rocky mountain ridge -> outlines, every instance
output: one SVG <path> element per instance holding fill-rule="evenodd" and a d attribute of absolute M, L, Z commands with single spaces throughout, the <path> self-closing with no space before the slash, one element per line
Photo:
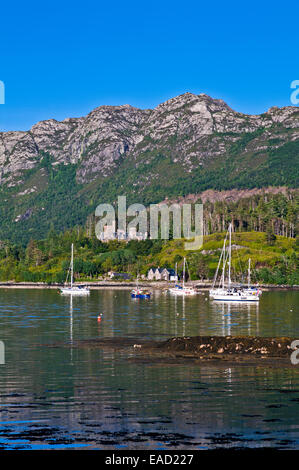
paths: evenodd
<path fill-rule="evenodd" d="M 205 165 L 207 161 L 227 152 L 227 146 L 238 140 L 240 134 L 256 132 L 259 128 L 264 130 L 263 138 L 279 138 L 280 142 L 274 143 L 274 149 L 289 141 L 299 140 L 299 111 L 297 107 L 271 108 L 265 113 L 260 115 L 246 115 L 232 110 L 224 101 L 211 98 L 204 94 L 197 95 L 186 93 L 161 104 L 152 110 L 140 110 L 129 105 L 115 106 L 101 106 L 90 112 L 86 117 L 66 119 L 60 122 L 53 119 L 37 123 L 28 132 L 0 132 L 0 163 L 1 175 L 0 184 L 7 183 L 10 187 L 19 184 L 23 181 L 23 172 L 36 166 L 40 161 L 42 153 L 47 152 L 53 157 L 52 166 L 62 163 L 77 165 L 76 176 L 79 183 L 87 183 L 100 176 L 106 177 L 110 175 L 126 160 L 136 161 L 137 166 L 140 153 L 145 154 L 153 149 L 161 149 L 166 146 L 171 147 L 173 163 L 180 162 L 185 170 L 190 172 L 196 167 Z M 261 151 L 265 149 L 265 143 L 261 142 L 254 151 Z M 291 135 L 285 133 L 286 128 L 291 131 Z"/>
<path fill-rule="evenodd" d="M 189 195 L 213 198 L 223 197 L 216 192 L 227 191 L 228 199 L 242 197 L 243 192 L 272 187 L 274 192 L 299 187 L 299 108 L 292 106 L 281 108 L 273 107 L 261 115 L 247 115 L 232 110 L 224 101 L 201 94 L 186 93 L 169 100 L 152 109 L 138 109 L 129 105 L 113 106 L 100 106 L 84 117 L 66 119 L 60 122 L 51 119 L 37 123 L 28 131 L 0 132 L 0 240 L 10 238 L 26 242 L 33 234 L 35 238 L 43 237 L 52 225 L 59 231 L 86 222 L 87 217 L 92 214 L 99 203 L 114 203 L 119 195 L 126 195 L 128 204 L 136 202 L 144 204 L 159 203 L 164 200 L 183 200 Z"/>

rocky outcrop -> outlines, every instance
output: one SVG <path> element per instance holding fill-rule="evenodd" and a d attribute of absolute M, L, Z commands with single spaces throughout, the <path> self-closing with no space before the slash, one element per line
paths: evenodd
<path fill-rule="evenodd" d="M 188 194 L 187 196 L 170 199 L 167 198 L 160 203 L 163 204 L 165 203 L 170 204 L 174 203 L 180 205 L 187 204 L 197 203 L 200 199 L 203 204 L 209 201 L 209 202 L 213 203 L 218 202 L 236 202 L 241 199 L 249 198 L 256 195 L 271 194 L 282 194 L 286 196 L 291 193 L 297 192 L 297 190 L 288 188 L 284 186 L 272 187 L 271 186 L 266 188 L 242 189 L 235 189 L 219 191 L 210 189 L 197 194 Z"/>
<path fill-rule="evenodd" d="M 291 361 L 291 355 L 295 351 L 294 338 L 287 337 L 223 336 L 201 336 L 193 337 L 185 336 L 170 338 L 164 341 L 155 341 L 136 338 L 125 338 L 121 337 L 79 340 L 71 344 L 73 348 L 84 349 L 116 350 L 129 354 L 130 361 L 150 362 L 168 362 L 177 363 L 194 361 L 199 364 L 204 363 L 215 366 L 242 365 L 246 366 L 251 365 L 255 366 L 286 367 L 293 368 L 297 366 Z M 55 344 L 50 347 L 61 347 L 61 344 Z"/>
<path fill-rule="evenodd" d="M 179 162 L 184 170 L 189 173 L 195 168 L 206 165 L 219 156 L 226 155 L 228 148 L 235 142 L 239 142 L 244 133 L 253 133 L 252 138 L 245 141 L 243 146 L 245 150 L 263 151 L 269 148 L 277 148 L 286 142 L 299 140 L 299 113 L 297 107 L 272 108 L 262 115 L 246 115 L 233 110 L 221 100 L 214 99 L 204 94 L 196 95 L 189 92 L 161 104 L 152 110 L 141 110 L 128 105 L 118 106 L 102 106 L 94 110 L 85 117 L 65 120 L 61 122 L 52 119 L 35 124 L 29 132 L 0 132 L 0 184 L 17 185 L 22 181 L 24 172 L 38 165 L 44 152 L 52 156 L 52 165 L 63 164 L 77 164 L 77 182 L 87 183 L 97 178 L 109 176 L 121 165 L 128 160 L 135 166 L 151 161 L 151 152 L 162 150 L 171 151 L 170 158 L 175 162 Z M 149 172 L 147 179 L 149 185 L 154 173 Z M 263 129 L 262 136 L 256 131 Z"/>

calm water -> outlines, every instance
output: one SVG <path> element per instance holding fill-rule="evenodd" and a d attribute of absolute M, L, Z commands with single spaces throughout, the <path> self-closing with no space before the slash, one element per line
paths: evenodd
<path fill-rule="evenodd" d="M 104 337 L 127 337 L 139 339 L 163 339 L 178 335 L 251 335 L 270 336 L 287 335 L 299 338 L 299 292 L 264 292 L 259 306 L 239 304 L 216 304 L 208 300 L 206 294 L 186 299 L 172 297 L 157 291 L 151 300 L 132 300 L 128 290 L 93 290 L 89 298 L 69 298 L 60 296 L 56 290 L 0 289 L 0 340 L 5 342 L 6 364 L 0 366 L 0 448 L 17 449 L 205 449 L 221 447 L 260 447 L 299 448 L 299 365 L 292 368 L 238 367 L 215 367 L 206 365 L 186 364 L 174 365 L 134 362 L 127 353 L 95 349 L 82 349 L 75 347 L 77 340 Z M 103 319 L 99 324 L 96 317 L 103 312 Z"/>

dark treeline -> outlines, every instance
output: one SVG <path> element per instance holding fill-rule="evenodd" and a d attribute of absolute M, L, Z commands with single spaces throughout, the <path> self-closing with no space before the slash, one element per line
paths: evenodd
<path fill-rule="evenodd" d="M 271 231 L 276 235 L 280 235 L 288 237 L 295 237 L 298 233 L 299 195 L 298 191 L 290 191 L 285 195 L 281 193 L 277 194 L 270 194 L 268 193 L 255 195 L 247 198 L 243 198 L 236 202 L 218 201 L 213 203 L 208 201 L 204 205 L 204 234 L 208 235 L 212 233 L 225 231 L 229 223 L 232 221 L 233 231 L 252 231 L 267 232 Z"/>
<path fill-rule="evenodd" d="M 5 240 L 0 241 L 0 280 L 58 282 L 64 282 L 69 264 L 71 244 L 75 245 L 75 263 L 74 267 L 76 279 L 97 279 L 112 270 L 131 273 L 134 277 L 138 272 L 146 274 L 150 267 L 164 267 L 173 268 L 176 263 L 182 264 L 183 257 L 187 256 L 191 272 L 191 278 L 212 279 L 219 254 L 218 250 L 223 240 L 223 233 L 227 230 L 228 224 L 232 222 L 235 235 L 245 236 L 238 243 L 249 247 L 250 253 L 243 249 L 241 256 L 244 267 L 250 255 L 252 262 L 252 266 L 257 268 L 257 280 L 272 283 L 299 283 L 298 276 L 294 274 L 298 269 L 298 194 L 291 190 L 287 195 L 279 194 L 263 194 L 241 199 L 236 202 L 205 202 L 204 207 L 204 230 L 209 248 L 202 252 L 184 253 L 183 244 L 178 241 L 171 242 L 172 237 L 170 232 L 170 241 L 160 239 L 140 241 L 132 240 L 127 243 L 114 240 L 104 243 L 97 239 L 95 232 L 95 219 L 92 215 L 88 218 L 85 226 L 78 226 L 60 233 L 56 232 L 53 223 L 46 237 L 40 240 L 30 239 L 26 246 Z M 281 241 L 276 240 L 280 235 L 284 237 Z M 245 233 L 251 233 L 253 237 L 247 237 Z"/>

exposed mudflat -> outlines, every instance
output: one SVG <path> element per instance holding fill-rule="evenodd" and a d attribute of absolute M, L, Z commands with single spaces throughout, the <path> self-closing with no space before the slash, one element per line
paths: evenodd
<path fill-rule="evenodd" d="M 266 365 L 273 366 L 296 367 L 291 362 L 290 357 L 292 352 L 291 343 L 296 338 L 284 337 L 262 337 L 206 336 L 197 336 L 195 337 L 175 337 L 162 341 L 151 341 L 144 339 L 116 337 L 117 338 L 106 338 L 77 341 L 66 346 L 74 348 L 95 349 L 109 349 L 126 351 L 129 353 L 128 360 L 133 361 L 154 362 L 152 363 L 165 362 L 174 364 L 190 360 L 198 362 L 206 362 L 217 365 L 222 364 Z M 62 346 L 57 344 L 52 346 Z"/>
<path fill-rule="evenodd" d="M 139 349 L 144 354 L 155 356 L 159 355 L 179 359 L 189 359 L 216 364 L 221 362 L 230 363 L 281 366 L 293 366 L 290 360 L 290 356 L 293 351 L 291 345 L 293 338 L 282 337 L 276 338 L 251 337 L 213 336 L 198 336 L 196 337 L 181 337 L 171 338 L 165 341 L 156 343 L 152 345 L 148 344 L 141 345 L 141 347 L 135 344 L 135 349 Z"/>

